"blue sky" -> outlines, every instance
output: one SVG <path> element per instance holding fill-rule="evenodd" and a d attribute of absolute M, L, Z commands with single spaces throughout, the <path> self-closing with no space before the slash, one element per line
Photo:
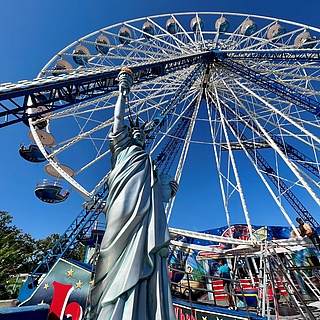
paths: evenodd
<path fill-rule="evenodd" d="M 301 1 L 291 0 L 259 0 L 199 1 L 180 0 L 172 1 L 110 0 L 106 1 L 92 0 L 88 1 L 64 0 L 47 1 L 33 0 L 11 0 L 2 2 L 0 16 L 1 43 L 0 58 L 0 83 L 35 78 L 43 66 L 59 51 L 82 36 L 109 25 L 134 18 L 157 14 L 195 11 L 214 11 L 248 13 L 280 18 L 308 24 L 320 28 L 319 11 L 320 7 L 319 0 L 310 0 L 305 6 Z M 74 192 L 66 202 L 56 205 L 42 203 L 33 195 L 36 182 L 46 176 L 43 170 L 43 165 L 28 163 L 19 157 L 18 151 L 20 143 L 28 143 L 28 128 L 22 124 L 16 124 L 0 130 L 1 161 L 0 174 L 0 210 L 8 211 L 14 218 L 13 223 L 19 228 L 37 238 L 43 238 L 52 233 L 63 233 L 81 209 L 82 198 Z M 202 206 L 201 199 L 189 197 L 179 204 L 181 213 L 185 205 L 185 212 L 179 216 L 175 217 L 173 212 L 172 226 L 193 230 L 201 230 L 225 225 L 225 222 L 207 213 L 207 208 Z M 196 174 L 186 183 L 192 195 L 192 188 L 197 188 L 197 183 L 204 184 L 209 183 L 205 177 L 209 167 L 201 166 Z M 275 225 L 282 224 L 283 220 L 279 219 L 275 216 L 268 222 Z M 252 202 L 258 205 L 259 199 L 259 194 L 252 196 Z M 268 211 L 261 208 L 259 215 L 264 215 Z"/>

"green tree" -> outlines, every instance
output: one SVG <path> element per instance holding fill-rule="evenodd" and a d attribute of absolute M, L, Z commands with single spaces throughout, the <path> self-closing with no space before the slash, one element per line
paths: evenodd
<path fill-rule="evenodd" d="M 12 293 L 8 288 L 16 280 L 11 277 L 20 273 L 31 273 L 35 270 L 37 266 L 60 238 L 60 234 L 52 234 L 44 239 L 35 240 L 28 233 L 24 233 L 14 225 L 12 225 L 13 217 L 4 211 L 0 211 L 0 299 L 16 298 L 16 294 Z M 70 258 L 80 261 L 84 261 L 85 252 L 85 248 L 83 245 L 79 245 L 74 249 Z"/>
<path fill-rule="evenodd" d="M 34 253 L 35 257 L 35 259 L 37 262 L 41 262 L 48 252 L 52 248 L 59 238 L 60 237 L 59 234 L 51 234 L 44 239 L 40 239 L 36 241 L 36 245 L 35 246 L 36 248 Z"/>
<path fill-rule="evenodd" d="M 4 211 L 0 211 L 0 299 L 6 299 L 11 298 L 10 293 L 7 293 L 6 288 L 6 284 L 12 275 L 20 273 L 26 273 L 30 272 L 33 265 L 33 255 L 35 240 L 28 234 L 21 233 L 23 232 L 12 224 L 13 217 Z"/>
<path fill-rule="evenodd" d="M 44 239 L 37 240 L 36 243 L 35 259 L 37 263 L 41 261 L 45 256 L 49 250 L 51 250 L 58 240 L 59 240 L 60 236 L 59 234 L 52 234 L 50 235 Z M 70 258 L 79 261 L 83 261 L 85 256 L 85 248 L 83 245 L 79 244 L 73 251 Z"/>
<path fill-rule="evenodd" d="M 15 257 L 19 255 L 21 251 L 17 246 L 16 242 L 14 240 L 14 234 L 9 232 L 4 238 L 0 238 L 0 295 L 1 299 L 6 299 L 10 298 L 10 294 L 6 291 L 6 284 L 9 279 L 9 275 L 11 274 L 14 269 L 15 261 Z"/>

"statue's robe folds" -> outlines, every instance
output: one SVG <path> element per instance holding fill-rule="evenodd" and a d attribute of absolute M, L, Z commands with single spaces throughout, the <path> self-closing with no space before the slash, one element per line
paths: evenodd
<path fill-rule="evenodd" d="M 122 131 L 111 135 L 112 167 L 108 182 L 109 186 L 109 192 L 106 211 L 106 230 L 101 245 L 100 254 L 97 266 L 94 286 L 91 292 L 90 302 L 91 308 L 91 319 L 106 320 L 112 319 L 141 320 L 175 320 L 172 303 L 167 265 L 169 234 L 161 194 L 161 186 L 150 156 L 138 146 L 132 144 L 127 126 Z"/>

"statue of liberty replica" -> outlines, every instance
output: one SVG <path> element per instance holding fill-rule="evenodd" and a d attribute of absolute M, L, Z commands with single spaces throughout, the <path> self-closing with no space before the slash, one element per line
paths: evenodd
<path fill-rule="evenodd" d="M 112 130 L 109 136 L 112 155 L 111 163 L 112 167 L 108 180 L 109 190 L 106 207 L 106 230 L 101 244 L 94 282 L 90 295 L 90 305 L 86 319 L 105 320 L 111 319 L 116 320 L 124 319 L 129 320 L 175 320 L 170 289 L 170 282 L 167 265 L 168 247 L 170 238 L 164 208 L 160 181 L 157 171 L 149 154 L 144 151 L 146 136 L 142 125 L 140 128 L 138 122 L 130 118 L 130 128 L 125 123 L 125 107 L 133 80 L 133 75 L 130 69 L 124 68 L 119 75 L 119 94 L 114 111 L 114 121 Z M 174 181 L 172 185 L 172 197 L 177 192 L 177 185 Z"/>

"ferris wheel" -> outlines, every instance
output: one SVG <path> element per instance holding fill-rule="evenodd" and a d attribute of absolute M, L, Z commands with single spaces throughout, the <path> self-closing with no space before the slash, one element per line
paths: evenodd
<path fill-rule="evenodd" d="M 130 20 L 100 29 L 75 41 L 55 55 L 38 74 L 37 82 L 52 88 L 37 96 L 29 110 L 30 137 L 36 144 L 47 162 L 44 168 L 47 174 L 60 180 L 64 179 L 87 200 L 107 188 L 107 179 L 110 168 L 110 156 L 108 136 L 113 120 L 113 110 L 117 96 L 117 75 L 123 66 L 131 68 L 135 77 L 128 103 L 127 116 L 134 116 L 149 129 L 148 150 L 162 175 L 171 175 L 181 184 L 189 182 L 184 170 L 188 161 L 197 161 L 194 166 L 209 165 L 216 170 L 212 177 L 220 190 L 219 198 L 229 225 L 232 221 L 232 210 L 241 211 L 251 234 L 251 198 L 256 190 L 269 199 L 272 210 L 284 216 L 290 226 L 292 217 L 297 214 L 318 227 L 312 213 L 319 208 L 320 146 L 320 83 L 320 29 L 299 23 L 262 16 L 233 13 L 211 12 L 194 12 L 159 15 Z M 167 205 L 168 220 L 171 215 L 174 200 Z M 59 83 L 68 82 L 73 83 L 67 89 Z M 32 113 L 40 113 L 40 117 L 32 117 Z M 52 105 L 59 106 L 53 111 Z M 190 156 L 195 151 L 196 157 Z"/>

